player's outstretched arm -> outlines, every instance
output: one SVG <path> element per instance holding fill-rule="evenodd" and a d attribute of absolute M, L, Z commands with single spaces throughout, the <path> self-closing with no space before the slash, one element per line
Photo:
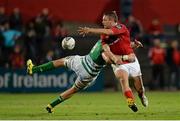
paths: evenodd
<path fill-rule="evenodd" d="M 96 28 L 83 27 L 79 27 L 78 31 L 80 35 L 86 36 L 84 35 L 91 33 L 96 34 L 100 34 L 113 35 L 113 31 L 110 29 Z"/>

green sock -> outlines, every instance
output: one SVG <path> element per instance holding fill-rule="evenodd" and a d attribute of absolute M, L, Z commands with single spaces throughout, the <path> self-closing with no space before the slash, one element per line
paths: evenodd
<path fill-rule="evenodd" d="M 52 61 L 49 62 L 38 66 L 34 66 L 32 69 L 33 73 L 40 72 L 42 72 L 54 69 L 55 68 Z"/>
<path fill-rule="evenodd" d="M 60 96 L 49 104 L 53 107 L 54 107 L 60 103 L 64 101 L 64 99 Z"/>

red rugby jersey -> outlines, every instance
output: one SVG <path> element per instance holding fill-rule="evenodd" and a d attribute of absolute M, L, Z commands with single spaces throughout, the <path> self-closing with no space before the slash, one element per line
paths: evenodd
<path fill-rule="evenodd" d="M 132 53 L 134 53 L 132 47 L 131 48 L 130 36 L 129 32 L 125 25 L 121 24 L 117 24 L 117 25 L 112 27 L 111 30 L 113 31 L 113 35 L 108 35 L 102 34 L 101 37 L 102 44 L 107 44 L 110 46 L 110 50 L 113 51 L 111 52 L 117 55 L 126 55 Z"/>
<path fill-rule="evenodd" d="M 149 56 L 151 60 L 152 64 L 164 64 L 165 62 L 165 56 L 166 54 L 164 49 L 160 47 L 154 47 L 150 48 L 149 52 Z"/>

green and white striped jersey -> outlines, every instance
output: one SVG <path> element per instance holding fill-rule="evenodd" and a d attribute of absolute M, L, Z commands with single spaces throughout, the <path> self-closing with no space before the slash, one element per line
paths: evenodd
<path fill-rule="evenodd" d="M 97 76 L 95 75 L 99 74 L 100 70 L 105 66 L 105 61 L 103 59 L 101 54 L 103 50 L 102 47 L 101 41 L 99 40 L 94 46 L 88 55 L 84 56 L 82 59 L 82 64 L 88 73 L 92 76 Z"/>

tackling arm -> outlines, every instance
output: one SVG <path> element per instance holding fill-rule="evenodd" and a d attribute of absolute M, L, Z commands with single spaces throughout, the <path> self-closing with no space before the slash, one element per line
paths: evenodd
<path fill-rule="evenodd" d="M 108 63 L 122 64 L 122 62 L 121 58 L 117 58 L 119 57 L 117 56 L 112 53 L 108 44 L 103 44 L 105 45 L 102 45 L 104 52 L 102 54 L 103 59 Z"/>
<path fill-rule="evenodd" d="M 111 52 L 108 44 L 104 44 L 103 47 L 104 52 L 102 54 L 103 59 L 108 63 L 112 63 L 112 62 L 116 64 L 122 64 L 123 60 L 124 61 L 134 62 L 135 58 L 135 55 L 132 53 L 128 55 L 124 55 L 120 56 L 119 55 L 115 55 Z M 133 49 L 140 48 L 138 47 L 143 47 L 142 43 L 139 41 L 135 40 L 134 42 L 131 42 L 131 45 Z"/>

